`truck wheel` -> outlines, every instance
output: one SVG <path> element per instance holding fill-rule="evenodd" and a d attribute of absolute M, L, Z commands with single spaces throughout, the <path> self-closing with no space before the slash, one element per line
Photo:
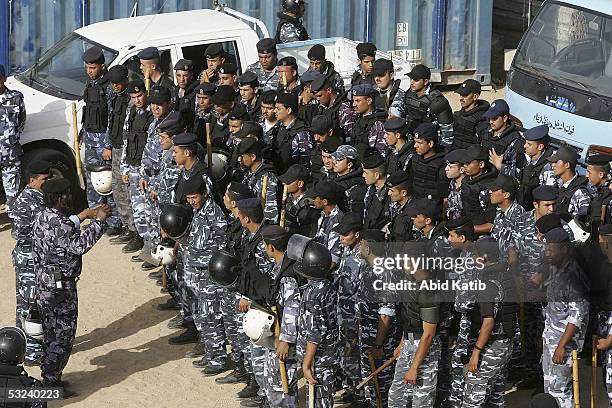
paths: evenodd
<path fill-rule="evenodd" d="M 36 161 L 48 161 L 51 165 L 51 172 L 54 178 L 65 178 L 71 181 L 73 196 L 73 211 L 79 211 L 87 207 L 86 193 L 81 188 L 74 164 L 74 159 L 70 157 L 58 150 L 46 148 L 39 148 L 28 151 L 24 155 L 22 161 L 22 170 L 21 185 L 24 186 L 27 184 L 27 176 L 29 168 L 29 164 Z"/>

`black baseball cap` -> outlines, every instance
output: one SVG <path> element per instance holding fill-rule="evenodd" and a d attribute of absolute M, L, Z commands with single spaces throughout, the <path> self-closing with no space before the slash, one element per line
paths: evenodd
<path fill-rule="evenodd" d="M 394 72 L 394 66 L 392 61 L 387 59 L 381 59 L 383 58 L 376 60 L 373 65 L 373 69 L 372 74 L 375 77 L 383 76 L 388 73 L 390 72 Z"/>
<path fill-rule="evenodd" d="M 417 64 L 409 73 L 405 74 L 411 78 L 411 79 L 416 80 L 427 79 L 428 81 L 431 77 L 431 69 L 426 66 L 422 64 Z"/>
<path fill-rule="evenodd" d="M 560 160 L 567 163 L 576 164 L 578 161 L 579 156 L 576 150 L 569 146 L 565 145 L 559 148 L 554 154 L 547 158 L 548 161 L 552 163 L 556 162 Z"/>
<path fill-rule="evenodd" d="M 480 94 L 481 92 L 481 84 L 477 81 L 473 79 L 466 79 L 462 84 L 455 92 L 462 96 L 466 96 L 470 94 Z"/>
<path fill-rule="evenodd" d="M 364 227 L 361 214 L 356 212 L 348 212 L 343 214 L 339 222 L 332 230 L 340 233 L 340 235 L 346 235 L 351 232 L 357 232 L 363 230 Z"/>
<path fill-rule="evenodd" d="M 517 181 L 512 177 L 505 175 L 500 175 L 488 185 L 489 190 L 493 191 L 502 190 L 511 194 L 515 194 L 518 188 Z"/>
<path fill-rule="evenodd" d="M 289 184 L 299 180 L 306 182 L 310 179 L 310 174 L 308 170 L 305 166 L 298 164 L 292 164 L 286 172 L 277 178 L 284 184 Z"/>

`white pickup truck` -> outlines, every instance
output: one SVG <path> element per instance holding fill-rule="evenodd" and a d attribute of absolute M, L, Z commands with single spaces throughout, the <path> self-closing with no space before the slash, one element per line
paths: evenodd
<path fill-rule="evenodd" d="M 83 189 L 85 183 L 76 168 L 75 151 L 75 130 L 72 103 L 77 103 L 77 122 L 80 126 L 80 114 L 83 103 L 81 99 L 87 80 L 81 56 L 84 51 L 95 44 L 103 49 L 107 66 L 122 64 L 128 67 L 131 77 L 140 76 L 139 63 L 136 54 L 145 47 L 156 46 L 160 51 L 163 70 L 172 77 L 174 64 L 181 58 L 193 60 L 196 73 L 205 67 L 204 51 L 209 44 L 221 42 L 226 52 L 234 56 L 241 72 L 250 64 L 258 60 L 256 45 L 260 38 L 270 36 L 264 24 L 260 21 L 228 8 L 219 8 L 133 17 L 106 21 L 86 26 L 71 33 L 43 54 L 35 64 L 24 72 L 7 79 L 6 86 L 24 93 L 27 112 L 27 121 L 21 140 L 25 152 L 23 163 L 25 169 L 32 160 L 44 159 L 52 163 L 53 170 L 56 175 L 68 178 Z M 327 59 L 333 62 L 347 85 L 358 62 L 355 51 L 356 42 L 342 38 L 330 38 L 279 45 L 279 56 L 293 55 L 298 61 L 302 73 L 308 68 L 307 51 L 313 44 L 323 44 L 326 49 Z M 412 68 L 409 64 L 396 59 L 397 78 L 402 78 Z M 391 58 L 391 54 L 380 52 L 377 58 Z"/>

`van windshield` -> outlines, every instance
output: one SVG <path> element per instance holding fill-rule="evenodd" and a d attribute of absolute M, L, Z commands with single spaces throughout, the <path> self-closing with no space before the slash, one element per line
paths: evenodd
<path fill-rule="evenodd" d="M 516 54 L 514 64 L 517 68 L 526 70 L 546 79 L 558 82 L 588 93 L 608 97 L 612 94 L 612 17 L 554 2 L 547 2 L 525 35 Z"/>
<path fill-rule="evenodd" d="M 81 97 L 86 86 L 87 78 L 84 62 L 81 58 L 82 54 L 89 48 L 97 45 L 103 50 L 107 67 L 111 64 L 118 54 L 117 52 L 99 45 L 75 33 L 71 33 L 43 54 L 36 64 L 16 78 L 30 85 L 35 88 L 58 97 L 77 99 Z"/>

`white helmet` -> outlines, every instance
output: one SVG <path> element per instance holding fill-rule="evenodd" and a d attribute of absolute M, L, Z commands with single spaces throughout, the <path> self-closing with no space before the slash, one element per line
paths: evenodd
<path fill-rule="evenodd" d="M 152 257 L 160 262 L 164 266 L 173 264 L 176 260 L 174 253 L 174 248 L 162 245 L 158 245 L 151 253 Z"/>
<path fill-rule="evenodd" d="M 23 323 L 23 329 L 27 335 L 37 340 L 43 340 L 43 329 L 42 318 L 37 308 L 31 306 L 26 316 Z"/>
<path fill-rule="evenodd" d="M 108 195 L 112 194 L 112 169 L 110 165 L 94 165 L 86 167 L 90 172 L 90 179 L 93 187 L 96 192 L 101 195 Z"/>
<path fill-rule="evenodd" d="M 587 231 L 587 227 L 581 222 L 576 220 L 577 219 L 572 219 L 568 224 L 571 230 L 573 235 L 576 242 L 584 243 L 588 240 L 590 236 L 590 232 Z"/>
<path fill-rule="evenodd" d="M 273 327 L 275 320 L 275 316 L 261 310 L 251 307 L 243 318 L 243 328 L 246 335 L 256 344 L 271 349 L 275 349 Z"/>

